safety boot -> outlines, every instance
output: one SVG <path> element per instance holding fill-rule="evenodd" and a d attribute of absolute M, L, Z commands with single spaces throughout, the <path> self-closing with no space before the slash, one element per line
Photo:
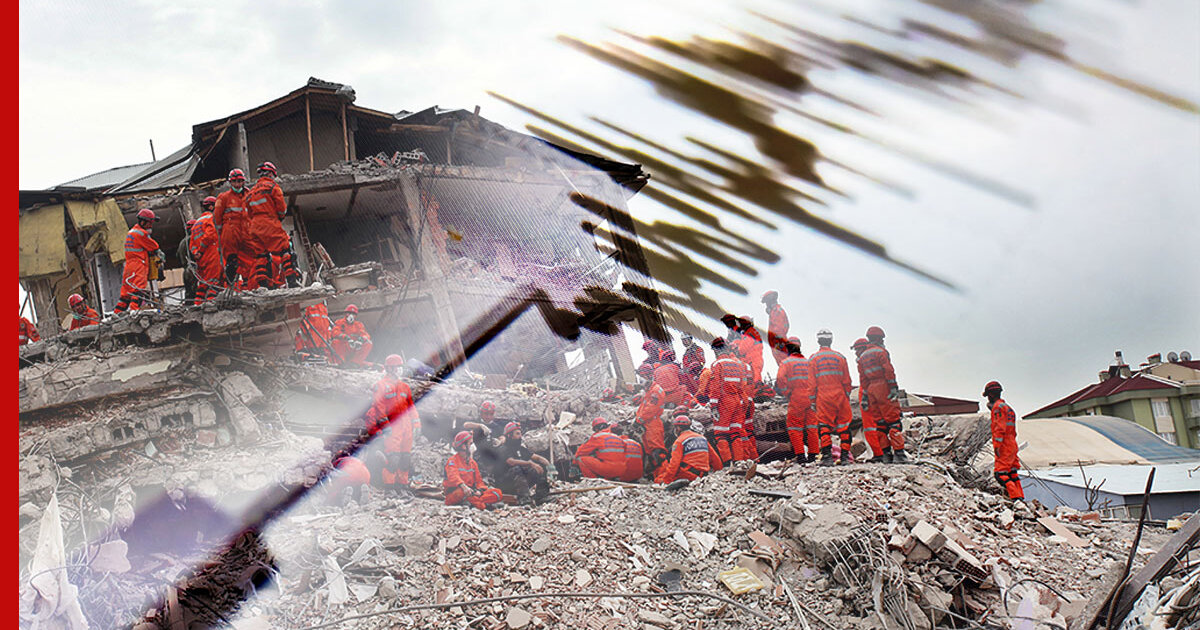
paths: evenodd
<path fill-rule="evenodd" d="M 910 463 L 910 459 L 907 456 L 904 449 L 895 449 L 892 459 L 892 463 L 899 464 L 905 464 Z"/>
<path fill-rule="evenodd" d="M 834 466 L 836 463 L 832 455 L 831 447 L 821 447 L 821 457 L 820 466 L 825 467 Z"/>
<path fill-rule="evenodd" d="M 893 461 L 893 453 L 891 449 L 884 449 L 881 453 L 876 455 L 869 460 L 869 463 L 884 464 L 891 464 Z"/>
<path fill-rule="evenodd" d="M 854 463 L 853 457 L 851 453 L 849 448 L 843 448 L 841 452 L 839 463 L 844 464 L 850 464 Z"/>

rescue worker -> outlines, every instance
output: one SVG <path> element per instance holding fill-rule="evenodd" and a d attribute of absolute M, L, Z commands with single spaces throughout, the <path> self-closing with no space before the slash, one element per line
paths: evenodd
<path fill-rule="evenodd" d="M 668 453 L 665 442 L 665 430 L 661 416 L 665 407 L 666 395 L 662 387 L 656 382 L 652 382 L 644 393 L 635 415 L 635 422 L 643 428 L 642 443 L 643 451 L 647 459 L 648 470 L 652 473 L 667 459 Z"/>
<path fill-rule="evenodd" d="M 83 297 L 77 293 L 73 293 L 68 298 L 68 304 L 72 311 L 72 319 L 69 330 L 74 330 L 86 326 L 95 325 L 100 323 L 100 316 L 96 311 L 87 305 Z"/>
<path fill-rule="evenodd" d="M 623 439 L 610 431 L 608 422 L 603 418 L 598 417 L 592 421 L 593 435 L 576 449 L 575 460 L 584 478 L 603 478 L 611 480 L 619 480 L 626 472 L 626 447 Z"/>
<path fill-rule="evenodd" d="M 840 439 L 842 463 L 851 463 L 851 438 L 849 429 L 852 414 L 848 397 L 852 387 L 847 361 L 842 354 L 831 349 L 833 334 L 829 329 L 820 329 L 816 335 L 820 348 L 809 360 L 814 392 L 810 396 L 810 410 L 816 412 L 821 456 L 821 466 L 836 465 L 832 453 L 832 436 L 837 435 Z"/>
<path fill-rule="evenodd" d="M 886 454 L 890 450 L 892 463 L 907 463 L 900 408 L 897 400 L 899 391 L 893 367 L 890 360 L 890 355 L 883 345 L 884 333 L 878 326 L 872 326 L 867 331 L 868 344 L 858 358 L 858 366 L 860 389 L 865 391 L 865 398 L 868 406 L 878 418 L 878 431 L 880 444 Z"/>
<path fill-rule="evenodd" d="M 726 342 L 732 344 L 732 342 L 740 336 L 738 328 L 738 320 L 737 316 L 730 313 L 726 313 L 719 319 L 727 328 Z"/>
<path fill-rule="evenodd" d="M 251 249 L 248 214 L 246 206 L 246 197 L 249 191 L 245 186 L 246 178 L 244 171 L 235 168 L 228 173 L 228 181 L 231 189 L 221 192 L 217 197 L 213 212 L 213 224 L 218 235 L 219 255 L 223 267 L 226 285 L 242 291 L 250 277 L 255 260 Z"/>
<path fill-rule="evenodd" d="M 703 397 L 717 410 L 713 428 L 716 450 L 723 464 L 748 459 L 743 440 L 743 422 L 749 402 L 751 389 L 749 366 L 734 356 L 732 348 L 720 337 L 712 341 L 711 346 L 717 358 L 708 369 L 709 376 L 704 384 Z"/>
<path fill-rule="evenodd" d="M 125 258 L 119 299 L 114 309 L 113 313 L 121 313 L 127 310 L 137 310 L 141 308 L 143 299 L 148 296 L 149 270 L 149 258 L 152 254 L 162 260 L 163 256 L 158 244 L 151 236 L 153 223 L 159 220 L 153 211 L 148 209 L 140 209 L 137 214 L 137 223 L 128 231 L 125 243 Z"/>
<path fill-rule="evenodd" d="M 786 313 L 782 306 L 778 304 L 778 291 L 771 290 L 764 293 L 761 300 L 765 306 L 768 317 L 767 344 L 771 349 L 777 365 L 782 366 L 782 361 L 786 360 L 790 355 L 786 348 L 788 340 L 787 335 L 789 328 L 789 321 Z"/>
<path fill-rule="evenodd" d="M 752 318 L 748 315 L 738 318 L 737 323 L 740 335 L 734 343 L 735 349 L 743 360 L 750 367 L 752 379 L 751 383 L 756 386 L 761 380 L 763 365 L 763 344 L 760 334 L 753 324 Z"/>
<path fill-rule="evenodd" d="M 493 505 L 501 505 L 502 494 L 499 489 L 487 486 L 480 473 L 478 465 L 471 455 L 472 436 L 468 431 L 461 431 L 454 437 L 452 444 L 455 454 L 449 458 L 444 467 L 444 504 L 449 505 L 457 505 L 464 501 L 479 509 L 488 509 Z"/>
<path fill-rule="evenodd" d="M 664 404 L 689 407 L 694 406 L 695 401 L 684 385 L 684 376 L 680 365 L 676 363 L 674 351 L 666 348 L 660 355 L 661 362 L 654 370 L 653 379 L 664 391 Z"/>
<path fill-rule="evenodd" d="M 295 335 L 295 351 L 301 359 L 311 359 L 320 357 L 329 362 L 335 361 L 332 345 L 332 327 L 325 302 L 316 304 L 305 307 L 298 330 Z"/>
<path fill-rule="evenodd" d="M 982 395 L 988 399 L 987 405 L 991 412 L 991 430 L 994 455 L 994 472 L 996 480 L 1005 491 L 1009 499 L 1023 501 L 1024 497 L 1022 485 L 1018 475 L 1020 467 L 1017 442 L 1015 411 L 1001 398 L 1002 386 L 998 381 L 991 381 L 986 384 Z"/>
<path fill-rule="evenodd" d="M 376 464 L 379 485 L 394 490 L 406 489 L 410 482 L 409 476 L 412 469 L 411 455 L 414 441 L 421 428 L 420 420 L 409 386 L 399 378 L 404 362 L 400 355 L 392 354 L 385 359 L 385 374 L 375 385 L 373 391 L 373 404 L 366 414 L 369 436 L 384 434 L 383 450 Z"/>
<path fill-rule="evenodd" d="M 864 436 L 874 456 L 866 463 L 892 463 L 893 455 L 890 445 L 883 446 L 885 436 L 881 436 L 879 426 L 880 415 L 877 409 L 870 405 L 869 399 L 861 382 L 861 373 L 860 376 L 860 385 L 858 389 L 858 398 L 861 415 Z M 866 338 L 859 338 L 851 346 L 860 362 L 862 354 L 870 344 Z"/>
<path fill-rule="evenodd" d="M 194 304 L 197 293 L 197 277 L 195 271 L 195 263 L 190 251 L 191 234 L 196 222 L 195 218 L 186 222 L 184 234 L 178 243 L 176 253 L 183 270 L 182 275 L 184 286 L 184 305 Z"/>
<path fill-rule="evenodd" d="M 35 341 L 39 341 L 40 337 L 36 328 L 32 322 L 23 316 L 19 316 L 19 333 L 18 338 L 19 342 L 19 346 L 23 346 Z"/>
<path fill-rule="evenodd" d="M 644 475 L 644 453 L 642 445 L 636 440 L 629 436 L 625 435 L 620 435 L 615 427 L 612 431 L 621 437 L 625 444 L 625 448 L 626 466 L 624 474 L 620 477 L 620 481 L 631 482 L 635 482 L 641 479 Z"/>
<path fill-rule="evenodd" d="M 813 384 L 809 360 L 804 357 L 799 339 L 791 336 L 783 344 L 790 355 L 780 364 L 775 385 L 776 391 L 788 400 L 786 423 L 789 438 L 795 457 L 800 461 L 806 463 L 815 462 L 818 449 L 818 437 L 814 414 L 810 409 Z"/>
<path fill-rule="evenodd" d="M 648 381 L 653 380 L 653 373 L 655 369 L 660 362 L 661 349 L 658 343 L 651 339 L 646 339 L 643 343 L 642 348 L 647 354 L 647 356 L 635 371 L 643 380 Z"/>
<path fill-rule="evenodd" d="M 276 181 L 277 169 L 272 162 L 266 161 L 257 166 L 258 179 L 246 196 L 246 205 L 249 215 L 249 230 L 251 247 L 255 260 L 248 289 L 261 287 L 275 288 L 294 285 L 299 275 L 295 265 L 290 238 L 281 225 L 287 209 L 282 190 Z"/>
<path fill-rule="evenodd" d="M 705 356 L 702 348 L 695 343 L 691 335 L 685 333 L 680 337 L 684 347 L 684 353 L 681 360 L 681 365 L 685 386 L 691 394 L 695 395 L 698 391 L 699 377 L 705 366 Z"/>
<path fill-rule="evenodd" d="M 682 479 L 691 481 L 703 476 L 711 471 L 721 470 L 723 466 L 720 457 L 701 433 L 699 423 L 693 428 L 690 419 L 685 415 L 677 415 L 672 422 L 677 434 L 674 440 L 670 458 L 657 472 L 654 479 L 655 483 L 666 484 Z"/>
<path fill-rule="evenodd" d="M 191 229 L 189 239 L 189 252 L 195 265 L 196 289 L 195 303 L 198 304 L 215 298 L 224 285 L 220 249 L 217 232 L 212 214 L 217 201 L 216 197 L 208 196 L 201 203 L 203 211 Z"/>
<path fill-rule="evenodd" d="M 606 387 L 602 392 L 600 398 L 601 402 L 613 403 L 620 402 L 622 399 L 612 387 Z"/>
<path fill-rule="evenodd" d="M 357 367 L 363 367 L 367 364 L 365 360 L 373 346 L 370 336 L 367 332 L 363 323 L 357 320 L 359 309 L 355 304 L 348 304 L 345 310 L 345 315 L 334 323 L 331 333 L 331 343 L 335 358 L 335 363 L 343 365 L 350 364 Z"/>
<path fill-rule="evenodd" d="M 475 448 L 474 457 L 482 472 L 485 476 L 498 477 L 503 459 L 499 451 L 495 446 L 492 440 L 493 435 L 504 439 L 504 429 L 508 427 L 505 422 L 496 418 L 496 404 L 489 400 L 484 400 L 480 405 L 478 412 L 479 416 L 478 421 L 462 420 L 456 418 L 453 427 L 453 432 L 464 431 L 471 432 Z"/>
<path fill-rule="evenodd" d="M 328 490 L 326 498 L 326 503 L 348 506 L 351 501 L 356 500 L 362 503 L 366 498 L 366 487 L 370 484 L 371 476 L 369 469 L 362 461 L 355 457 L 347 455 L 338 458 L 334 463 L 335 470 L 329 475 Z"/>
<path fill-rule="evenodd" d="M 501 462 L 496 472 L 497 486 L 506 494 L 515 495 L 519 504 L 527 504 L 534 501 L 541 501 L 549 493 L 549 482 L 547 476 L 549 461 L 540 455 L 531 452 L 522 444 L 523 432 L 518 422 L 508 422 L 503 429 L 504 440 L 497 448 Z"/>

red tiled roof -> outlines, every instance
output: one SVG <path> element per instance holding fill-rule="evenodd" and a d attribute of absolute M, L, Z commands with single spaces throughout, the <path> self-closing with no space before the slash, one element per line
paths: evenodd
<path fill-rule="evenodd" d="M 1167 389 L 1173 389 L 1177 386 L 1140 374 L 1136 374 L 1129 378 L 1118 376 L 1111 377 L 1102 382 L 1090 385 L 1063 398 L 1026 415 L 1028 417 L 1056 407 L 1064 406 L 1092 399 L 1110 396 L 1122 392 L 1140 390 Z"/>

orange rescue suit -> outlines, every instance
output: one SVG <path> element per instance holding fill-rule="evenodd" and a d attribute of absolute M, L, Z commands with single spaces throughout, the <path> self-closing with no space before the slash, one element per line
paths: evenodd
<path fill-rule="evenodd" d="M 86 307 L 83 314 L 72 311 L 72 319 L 69 330 L 73 330 L 87 326 L 99 324 L 100 320 L 100 316 L 95 310 L 90 307 Z"/>
<path fill-rule="evenodd" d="M 229 267 L 230 256 L 236 261 L 235 273 L 241 276 L 244 283 L 250 280 L 255 260 L 250 243 L 249 220 L 245 200 L 250 189 L 244 187 L 240 193 L 230 189 L 219 194 L 213 212 L 213 223 L 219 235 L 219 249 L 223 267 Z M 243 284 L 237 288 L 245 288 Z"/>
<path fill-rule="evenodd" d="M 23 346 L 33 341 L 39 341 L 40 337 L 35 326 L 31 321 L 21 315 L 19 318 L 19 336 L 18 334 L 19 345 Z"/>
<path fill-rule="evenodd" d="M 990 403 L 991 413 L 991 429 L 995 459 L 994 464 L 994 473 L 997 480 L 1006 491 L 1009 499 L 1024 499 L 1023 489 L 1018 474 L 1020 467 L 1016 431 L 1016 422 L 1015 411 L 1002 399 L 997 399 L 995 403 Z"/>
<path fill-rule="evenodd" d="M 328 360 L 333 360 L 331 344 L 332 334 L 332 325 L 328 316 L 326 304 L 315 304 L 305 308 L 299 329 L 295 336 L 295 350 L 299 353 L 309 353 L 325 356 Z"/>
<path fill-rule="evenodd" d="M 360 365 L 365 364 L 365 359 L 373 347 L 370 336 L 361 320 L 357 319 L 352 323 L 348 322 L 345 317 L 335 321 L 332 331 L 332 345 L 337 363 L 352 363 Z M 362 345 L 357 349 L 352 349 L 348 342 L 350 338 L 356 338 L 362 341 Z"/>
<path fill-rule="evenodd" d="M 125 243 L 125 257 L 119 301 L 113 312 L 122 312 L 126 310 L 137 310 L 141 308 L 142 294 L 148 287 L 149 259 L 159 248 L 158 244 L 141 225 L 136 225 L 128 231 Z"/>
<path fill-rule="evenodd" d="M 821 347 L 809 360 L 814 387 L 810 400 L 816 404 L 816 414 L 821 450 L 831 446 L 831 435 L 838 434 L 843 450 L 850 450 L 850 436 L 849 427 L 852 416 L 848 395 L 852 388 L 847 361 L 842 354 L 827 347 Z"/>
<path fill-rule="evenodd" d="M 754 329 L 749 329 L 734 340 L 731 344 L 741 359 L 748 365 L 752 379 L 750 383 L 754 384 L 760 381 L 763 367 L 763 357 L 762 342 L 757 333 Z"/>
<path fill-rule="evenodd" d="M 446 463 L 444 467 L 444 481 L 443 485 L 445 495 L 444 504 L 449 505 L 455 505 L 460 503 L 465 499 L 470 505 L 483 510 L 489 505 L 501 500 L 502 494 L 498 489 L 487 486 L 481 475 L 476 461 L 468 454 L 455 453 Z M 464 484 L 479 493 L 473 496 L 467 495 L 460 486 Z"/>
<path fill-rule="evenodd" d="M 869 409 L 878 417 L 878 430 L 881 448 L 898 450 L 903 450 L 905 446 L 902 430 L 900 407 L 897 401 L 889 399 L 889 392 L 898 387 L 888 351 L 880 345 L 870 344 L 858 358 L 858 369 L 860 380 L 860 389 L 865 391 Z"/>
<path fill-rule="evenodd" d="M 659 470 L 655 476 L 655 483 L 667 484 L 680 479 L 694 480 L 711 471 L 721 470 L 723 466 L 720 457 L 703 436 L 690 430 L 684 430 L 675 438 L 670 459 Z"/>
<path fill-rule="evenodd" d="M 635 421 L 645 429 L 642 438 L 643 449 L 649 459 L 650 471 L 654 471 L 666 460 L 668 455 L 665 440 L 665 428 L 661 417 L 666 401 L 666 395 L 663 389 L 658 383 L 654 381 L 646 391 L 636 412 Z"/>
<path fill-rule="evenodd" d="M 750 369 L 745 363 L 729 355 L 722 355 L 709 367 L 707 380 L 704 384 L 704 395 L 712 402 L 716 403 L 717 417 L 713 427 L 714 437 L 717 444 L 716 449 L 722 462 L 747 459 L 743 445 L 744 421 L 751 394 Z"/>
<path fill-rule="evenodd" d="M 223 268 L 217 234 L 212 214 L 206 211 L 196 220 L 189 237 L 189 250 L 196 265 L 197 286 L 195 303 L 199 304 L 215 297 L 223 285 Z"/>
<path fill-rule="evenodd" d="M 623 438 L 603 429 L 595 433 L 584 443 L 578 447 L 575 455 L 583 477 L 594 478 L 604 478 L 612 480 L 619 480 L 626 473 L 626 447 Z"/>
<path fill-rule="evenodd" d="M 782 349 L 782 345 L 786 342 L 788 331 L 790 327 L 789 321 L 786 313 L 782 306 L 776 303 L 768 310 L 768 324 L 767 341 L 777 365 L 782 366 L 782 362 L 788 357 L 786 350 Z"/>
<path fill-rule="evenodd" d="M 251 250 L 255 259 L 255 265 L 248 288 L 253 289 L 261 286 L 282 287 L 285 275 L 293 275 L 290 266 L 290 239 L 282 227 L 281 221 L 286 214 L 286 202 L 280 187 L 273 178 L 264 176 L 259 178 L 247 194 L 245 201 L 249 216 L 248 230 Z"/>
<path fill-rule="evenodd" d="M 781 364 L 776 379 L 776 390 L 788 399 L 788 409 L 786 419 L 786 425 L 790 442 L 795 456 L 802 456 L 806 454 L 815 456 L 818 451 L 818 434 L 814 414 L 810 412 L 813 384 L 809 360 L 801 354 L 788 356 Z"/>
<path fill-rule="evenodd" d="M 412 398 L 411 390 L 407 384 L 397 378 L 385 373 L 374 387 L 373 404 L 367 413 L 367 417 L 370 436 L 384 432 L 384 452 L 390 462 L 383 467 L 381 480 L 384 485 L 400 484 L 406 486 L 409 482 L 409 463 L 404 456 L 395 462 L 390 456 L 394 454 L 410 456 L 413 448 L 414 432 L 420 430 L 420 419 Z"/>
<path fill-rule="evenodd" d="M 642 478 L 644 474 L 643 465 L 643 450 L 641 444 L 629 436 L 620 436 L 625 444 L 625 448 L 626 466 L 624 474 L 619 480 L 629 482 L 635 482 Z"/>

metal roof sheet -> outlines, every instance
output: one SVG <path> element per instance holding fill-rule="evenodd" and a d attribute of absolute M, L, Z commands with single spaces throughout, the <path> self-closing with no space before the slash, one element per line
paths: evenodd
<path fill-rule="evenodd" d="M 131 165 L 116 167 L 95 173 L 73 180 L 56 185 L 54 188 L 63 187 L 82 188 L 88 190 L 104 190 L 122 182 L 153 164 L 153 161 Z"/>
<path fill-rule="evenodd" d="M 1093 489 L 1103 481 L 1102 491 L 1122 495 L 1139 495 L 1144 492 L 1146 480 L 1151 468 L 1156 468 L 1154 483 L 1150 494 L 1159 494 L 1189 492 L 1200 494 L 1200 466 L 1195 462 L 1147 465 L 1119 465 L 1101 464 L 1078 467 L 1065 467 L 1033 471 L 1041 478 L 1074 487 L 1082 488 L 1089 484 Z M 1088 484 L 1083 481 L 1086 474 Z M 1200 509 L 1200 500 L 1196 505 Z"/>

